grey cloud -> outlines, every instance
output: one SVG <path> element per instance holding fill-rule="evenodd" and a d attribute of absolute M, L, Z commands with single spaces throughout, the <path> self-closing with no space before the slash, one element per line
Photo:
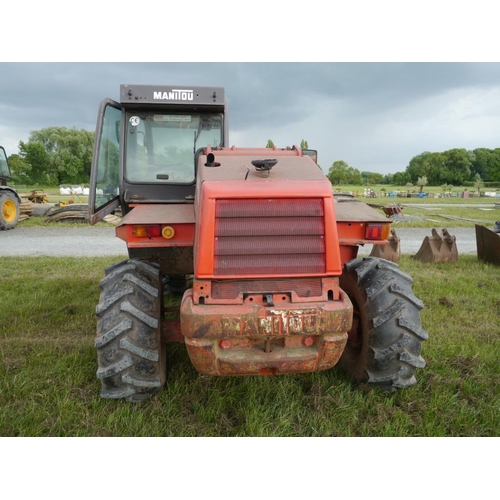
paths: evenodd
<path fill-rule="evenodd" d="M 228 97 L 231 129 L 237 137 L 245 137 L 246 145 L 251 140 L 258 141 L 253 145 L 264 146 L 266 141 L 287 133 L 286 145 L 297 143 L 303 138 L 319 151 L 320 162 L 326 171 L 335 159 L 342 159 L 362 170 L 383 166 L 384 172 L 403 170 L 414 155 L 426 150 L 444 150 L 446 146 L 460 140 L 467 142 L 454 147 L 498 147 L 492 127 L 498 130 L 500 106 L 500 63 L 280 63 L 156 63 L 0 63 L 0 129 L 6 136 L 8 130 L 23 131 L 23 136 L 16 140 L 27 140 L 30 131 L 53 125 L 94 129 L 99 102 L 106 97 L 117 99 L 120 83 L 138 83 L 224 86 Z M 466 114 L 455 113 L 462 129 L 460 136 L 451 134 L 452 117 L 461 95 L 466 100 L 472 95 L 480 102 L 489 91 L 495 99 L 484 109 L 469 109 L 467 116 L 475 128 L 484 127 L 483 142 L 477 143 L 473 132 L 467 135 Z M 441 138 L 430 135 L 433 128 L 440 131 Z"/>

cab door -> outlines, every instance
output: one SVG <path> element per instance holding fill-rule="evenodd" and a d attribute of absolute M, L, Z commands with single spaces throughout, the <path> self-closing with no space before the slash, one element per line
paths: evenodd
<path fill-rule="evenodd" d="M 1 145 L 0 148 L 0 185 L 6 185 L 5 181 L 12 178 L 5 150 Z"/>
<path fill-rule="evenodd" d="M 120 104 L 110 99 L 105 99 L 100 105 L 97 122 L 94 144 L 91 173 L 89 196 L 89 213 L 90 223 L 93 225 L 120 206 L 120 161 L 122 154 L 121 149 L 122 127 L 121 121 L 123 108 Z"/>

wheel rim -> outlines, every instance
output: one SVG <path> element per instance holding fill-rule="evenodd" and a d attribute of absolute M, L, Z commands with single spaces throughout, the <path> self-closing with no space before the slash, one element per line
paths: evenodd
<path fill-rule="evenodd" d="M 6 200 L 4 204 L 3 203 L 2 212 L 3 218 L 8 222 L 13 222 L 15 219 L 17 212 L 16 206 L 14 202 L 10 200 Z"/>

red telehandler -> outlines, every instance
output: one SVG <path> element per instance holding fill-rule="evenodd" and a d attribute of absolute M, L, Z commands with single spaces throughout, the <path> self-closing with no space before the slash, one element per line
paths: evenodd
<path fill-rule="evenodd" d="M 412 278 L 401 271 L 395 263 L 379 258 L 357 258 L 360 244 L 385 244 L 390 235 L 390 220 L 364 203 L 335 201 L 330 183 L 315 162 L 316 152 L 293 148 L 228 148 L 227 106 L 223 87 L 120 85 L 120 101 L 103 100 L 98 114 L 89 203 L 91 224 L 120 208 L 123 217 L 115 234 L 127 243 L 129 258 L 108 268 L 100 284 L 101 294 L 97 308 L 97 376 L 102 382 L 101 397 L 141 401 L 160 391 L 166 380 L 166 350 L 170 341 L 183 342 L 197 371 L 212 375 L 269 375 L 321 371 L 341 364 L 353 378 L 391 391 L 414 384 L 416 370 L 425 366 L 420 347 L 428 335 L 421 327 L 420 312 L 424 304 L 412 292 Z M 180 292 L 179 320 L 167 319 L 164 295 Z"/>

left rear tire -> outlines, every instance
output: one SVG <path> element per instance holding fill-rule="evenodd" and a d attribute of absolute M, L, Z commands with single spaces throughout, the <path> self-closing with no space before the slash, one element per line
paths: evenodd
<path fill-rule="evenodd" d="M 98 360 L 97 377 L 102 381 L 101 397 L 111 399 L 123 399 L 133 402 L 139 402 L 150 398 L 163 387 L 166 377 L 166 347 L 161 338 L 162 298 L 161 276 L 159 266 L 145 261 L 127 260 L 114 265 L 106 269 L 105 276 L 100 283 L 101 292 L 99 303 L 96 308 L 97 320 L 97 336 L 95 342 Z"/>

